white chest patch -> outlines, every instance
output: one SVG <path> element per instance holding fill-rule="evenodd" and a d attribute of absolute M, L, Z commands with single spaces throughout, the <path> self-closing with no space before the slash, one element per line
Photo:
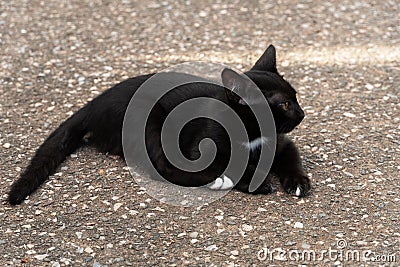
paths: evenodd
<path fill-rule="evenodd" d="M 262 145 L 267 143 L 268 142 L 268 138 L 263 136 L 261 137 L 259 137 L 249 142 L 246 142 L 242 144 L 247 148 L 252 151 L 257 149 Z"/>

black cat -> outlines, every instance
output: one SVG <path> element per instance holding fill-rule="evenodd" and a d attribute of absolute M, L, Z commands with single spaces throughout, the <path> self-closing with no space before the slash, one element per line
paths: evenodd
<path fill-rule="evenodd" d="M 185 85 L 164 95 L 151 111 L 146 128 L 146 146 L 148 155 L 156 170 L 169 181 L 182 186 L 196 186 L 210 184 L 209 189 L 222 190 L 234 187 L 240 191 L 257 194 L 266 194 L 273 191 L 269 177 L 253 192 L 249 192 L 250 180 L 257 164 L 259 148 L 267 143 L 267 138 L 260 135 L 260 130 L 249 107 L 256 103 L 258 99 L 241 99 L 233 90 L 247 90 L 248 82 L 242 76 L 230 69 L 225 69 L 221 74 L 225 90 L 220 90 L 219 86 L 199 82 Z M 66 157 L 85 144 L 96 147 L 102 152 L 124 156 L 122 144 L 122 128 L 125 114 L 130 100 L 138 88 L 154 74 L 150 74 L 128 79 L 107 90 L 87 104 L 59 126 L 39 148 L 26 169 L 21 176 L 11 187 L 8 200 L 11 205 L 19 204 L 39 187 L 58 167 Z M 179 143 L 183 155 L 190 159 L 195 159 L 199 157 L 198 143 L 205 138 L 211 138 L 216 144 L 217 154 L 212 164 L 205 169 L 196 173 L 190 173 L 180 170 L 169 163 L 161 146 L 161 128 L 166 117 L 173 108 L 183 101 L 201 96 L 218 99 L 231 107 L 245 123 L 248 136 L 250 141 L 242 145 L 250 151 L 251 155 L 244 174 L 234 182 L 222 172 L 228 164 L 231 145 L 226 131 L 215 121 L 202 118 L 191 121 L 183 128 Z M 276 68 L 276 50 L 271 44 L 253 67 L 245 75 L 260 88 L 270 107 L 275 121 L 277 137 L 276 151 L 271 170 L 278 176 L 283 187 L 288 193 L 301 197 L 307 195 L 311 188 L 310 182 L 303 169 L 297 148 L 285 135 L 296 127 L 305 116 L 296 99 L 296 92 L 289 83 L 285 81 Z"/>

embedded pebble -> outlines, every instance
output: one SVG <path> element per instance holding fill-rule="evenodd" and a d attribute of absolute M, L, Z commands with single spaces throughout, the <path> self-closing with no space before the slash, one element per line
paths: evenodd
<path fill-rule="evenodd" d="M 226 230 L 224 229 L 222 229 L 220 228 L 216 230 L 217 234 L 220 234 Z"/>
<path fill-rule="evenodd" d="M 224 217 L 220 215 L 218 216 L 214 216 L 216 219 L 220 221 L 221 219 L 222 221 Z"/>
<path fill-rule="evenodd" d="M 247 224 L 243 224 L 242 227 L 243 230 L 248 232 L 249 231 L 253 230 L 253 226 Z"/>
<path fill-rule="evenodd" d="M 93 249 L 90 247 L 86 247 L 84 250 L 85 252 L 91 254 L 89 253 L 93 253 Z"/>
<path fill-rule="evenodd" d="M 2 145 L 4 146 L 3 147 L 7 149 L 11 147 L 11 144 L 10 143 L 6 143 Z"/>
<path fill-rule="evenodd" d="M 211 245 L 205 248 L 206 251 L 215 251 L 219 248 L 217 246 L 213 244 L 214 245 Z"/>
<path fill-rule="evenodd" d="M 198 238 L 196 237 L 200 234 L 197 232 L 191 232 L 190 234 L 189 232 L 189 237 L 194 238 Z"/>
<path fill-rule="evenodd" d="M 345 116 L 350 118 L 354 118 L 357 116 L 352 113 L 346 112 L 342 114 Z"/>
<path fill-rule="evenodd" d="M 46 254 L 42 254 L 38 255 L 35 255 L 34 258 L 38 260 L 42 260 L 46 258 L 48 255 Z"/>
<path fill-rule="evenodd" d="M 116 211 L 124 204 L 120 203 L 115 203 L 113 207 L 113 210 Z"/>
<path fill-rule="evenodd" d="M 303 223 L 299 222 L 295 222 L 294 227 L 295 228 L 303 228 Z"/>
<path fill-rule="evenodd" d="M 180 233 L 176 236 L 178 237 L 182 237 L 186 235 L 186 233 L 184 232 L 182 233 Z"/>

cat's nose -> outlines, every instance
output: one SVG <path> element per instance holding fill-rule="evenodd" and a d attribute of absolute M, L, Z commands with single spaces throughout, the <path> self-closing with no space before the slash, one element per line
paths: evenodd
<path fill-rule="evenodd" d="M 304 111 L 302 109 L 298 109 L 297 112 L 297 114 L 299 122 L 300 122 L 304 119 L 305 115 Z"/>

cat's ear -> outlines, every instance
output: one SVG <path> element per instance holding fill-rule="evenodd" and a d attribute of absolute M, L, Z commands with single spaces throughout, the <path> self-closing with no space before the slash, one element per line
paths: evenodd
<path fill-rule="evenodd" d="M 251 70 L 266 71 L 277 73 L 276 62 L 276 51 L 275 47 L 271 44 L 257 61 L 253 67 L 252 66 Z"/>
<path fill-rule="evenodd" d="M 243 89 L 247 86 L 248 82 L 247 79 L 240 74 L 231 69 L 227 68 L 225 68 L 222 72 L 221 76 L 223 85 L 227 88 L 233 91 Z"/>
<path fill-rule="evenodd" d="M 233 93 L 236 92 L 244 90 L 247 85 L 245 79 L 239 74 L 233 70 L 231 69 L 225 68 L 222 72 L 221 76 L 223 85 L 225 86 L 226 90 L 226 94 L 230 102 L 239 103 L 243 102 L 242 101 L 241 99 L 237 94 Z"/>
<path fill-rule="evenodd" d="M 257 103 L 254 92 L 252 92 L 254 89 L 257 90 L 257 87 L 252 82 L 249 78 L 243 76 L 231 69 L 225 68 L 221 74 L 223 86 L 227 88 L 225 89 L 228 100 L 232 103 L 243 105 L 249 105 Z M 242 96 L 243 98 L 239 97 Z"/>

